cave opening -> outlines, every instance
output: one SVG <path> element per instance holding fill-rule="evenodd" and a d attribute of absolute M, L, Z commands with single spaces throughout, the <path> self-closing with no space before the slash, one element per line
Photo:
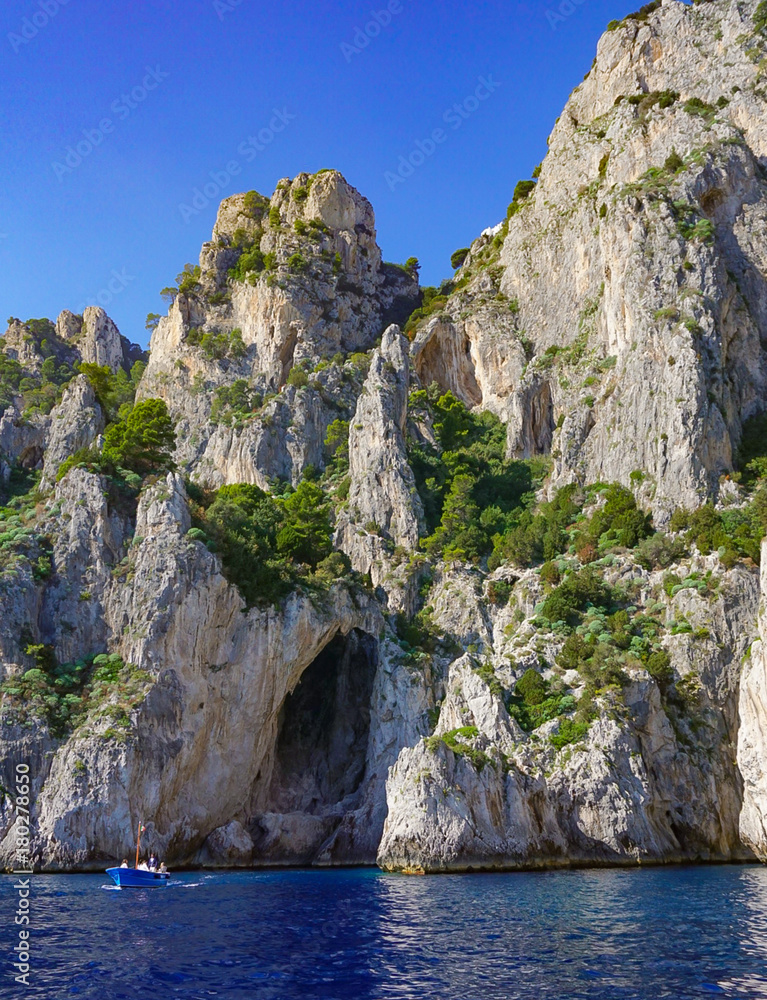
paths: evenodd
<path fill-rule="evenodd" d="M 281 711 L 269 797 L 270 810 L 280 813 L 303 813 L 315 816 L 336 811 L 342 802 L 346 808 L 354 808 L 354 797 L 364 779 L 370 723 L 370 704 L 378 660 L 378 644 L 373 636 L 355 629 L 345 636 L 337 635 L 320 653 L 304 672 L 298 685 L 286 700 Z"/>

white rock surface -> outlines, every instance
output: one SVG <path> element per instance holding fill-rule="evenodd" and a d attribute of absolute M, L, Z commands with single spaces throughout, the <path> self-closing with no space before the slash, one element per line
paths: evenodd
<path fill-rule="evenodd" d="M 738 765 L 743 781 L 743 806 L 740 818 L 740 837 L 762 861 L 767 861 L 767 569 L 767 540 L 762 544 L 762 591 L 759 622 L 759 637 L 753 644 L 744 662 L 740 684 L 739 721 L 737 752 Z"/>

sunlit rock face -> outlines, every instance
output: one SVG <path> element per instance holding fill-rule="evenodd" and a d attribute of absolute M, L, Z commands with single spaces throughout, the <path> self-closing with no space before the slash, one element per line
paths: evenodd
<path fill-rule="evenodd" d="M 178 296 L 152 336 L 150 361 L 140 393 L 165 399 L 180 428 L 178 459 L 198 482 L 213 485 L 229 482 L 263 483 L 272 476 L 298 481 L 307 467 L 321 468 L 324 462 L 323 443 L 328 425 L 344 410 L 353 409 L 357 388 L 349 378 L 348 358 L 371 349 L 389 323 L 404 320 L 418 302 L 417 282 L 403 268 L 383 263 L 376 239 L 373 207 L 334 170 L 280 181 L 270 201 L 255 194 L 234 196 L 222 202 L 211 240 L 201 248 L 199 283 Z M 243 424 L 219 419 L 215 406 L 215 395 L 237 383 L 265 402 L 260 412 Z M 310 391 L 298 393 L 288 376 L 297 367 L 312 373 Z M 245 272 L 243 261 L 258 258 L 257 269 Z M 226 277 L 239 266 L 242 279 Z"/>
<path fill-rule="evenodd" d="M 767 749 L 764 743 L 767 738 L 767 541 L 762 547 L 761 599 L 759 621 L 759 636 L 754 642 L 744 662 L 740 689 L 739 712 L 740 723 L 737 748 L 738 765 L 743 781 L 743 807 L 740 818 L 740 837 L 762 861 L 767 861 Z"/>
<path fill-rule="evenodd" d="M 156 325 L 136 399 L 163 399 L 177 430 L 173 460 L 146 475 L 103 461 L 102 444 L 118 408 L 106 385 L 126 386 L 141 354 L 95 306 L 50 320 L 11 320 L 0 347 L 16 381 L 0 411 L 0 786 L 12 789 L 16 764 L 30 766 L 34 863 L 45 870 L 96 870 L 126 855 L 139 820 L 147 825 L 146 845 L 172 865 L 220 866 L 378 864 L 389 870 L 432 871 L 767 859 L 767 543 L 743 551 L 696 543 L 670 516 L 680 505 L 751 531 L 750 482 L 737 474 L 743 424 L 767 404 L 765 115 L 755 3 L 666 3 L 612 26 L 600 41 L 594 65 L 556 123 L 536 182 L 517 187 L 507 221 L 475 239 L 451 282 L 436 290 L 418 289 L 415 267 L 382 262 L 371 204 L 335 170 L 280 181 L 270 199 L 251 191 L 225 199 L 196 266 L 184 268 Z M 249 595 L 209 512 L 223 485 L 258 484 L 282 513 L 301 482 L 327 501 L 330 556 L 310 565 L 274 540 L 279 559 L 257 565 L 290 574 L 290 592 Z M 596 483 L 619 483 L 665 533 L 634 543 L 583 534 L 606 500 Z M 18 818 L 11 795 L 0 797 L 0 858 L 12 864 Z M 589 587 L 577 609 L 546 616 L 549 598 L 576 578 Z M 538 549 L 489 547 L 536 519 L 545 518 Z M 567 483 L 579 503 L 555 526 L 546 504 Z M 439 530 L 480 532 L 487 547 L 438 546 Z M 509 501 L 509 467 L 520 476 L 522 499 Z"/>
<path fill-rule="evenodd" d="M 744 420 L 762 408 L 767 388 L 764 224 L 767 211 L 767 188 L 760 159 L 765 155 L 765 102 L 757 83 L 760 34 L 753 27 L 754 4 L 713 3 L 692 7 L 671 1 L 643 18 L 628 18 L 601 37 L 593 69 L 573 92 L 552 132 L 535 189 L 516 202 L 506 231 L 481 236 L 457 274 L 459 289 L 417 333 L 412 353 L 419 376 L 450 389 L 468 404 L 490 408 L 508 422 L 509 450 L 520 457 L 549 452 L 554 460 L 553 486 L 574 480 L 631 482 L 632 471 L 645 473 L 644 497 L 661 518 L 680 503 L 693 507 L 718 490 L 720 476 L 730 471 Z"/>

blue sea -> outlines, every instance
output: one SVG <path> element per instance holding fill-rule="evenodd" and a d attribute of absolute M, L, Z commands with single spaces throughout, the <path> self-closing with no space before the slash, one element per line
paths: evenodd
<path fill-rule="evenodd" d="M 529 1000 L 651 1000 L 711 997 L 767 998 L 767 868 L 726 866 L 437 876 L 386 875 L 374 869 L 199 873 L 179 873 L 168 888 L 145 890 L 109 889 L 106 875 L 36 876 L 32 881 L 30 988 L 15 985 L 12 948 L 16 943 L 14 878 L 0 878 L 0 907 L 4 963 L 0 996 L 118 1000 L 208 1000 L 212 998 L 268 1000 L 388 1000 Z"/>

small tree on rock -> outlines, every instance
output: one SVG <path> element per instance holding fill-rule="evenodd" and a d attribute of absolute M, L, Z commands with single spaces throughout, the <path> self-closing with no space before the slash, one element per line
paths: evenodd
<path fill-rule="evenodd" d="M 174 467 L 172 456 L 176 441 L 174 426 L 164 401 L 159 399 L 147 399 L 137 404 L 126 418 L 111 425 L 105 433 L 103 456 L 106 463 L 142 474 Z"/>

